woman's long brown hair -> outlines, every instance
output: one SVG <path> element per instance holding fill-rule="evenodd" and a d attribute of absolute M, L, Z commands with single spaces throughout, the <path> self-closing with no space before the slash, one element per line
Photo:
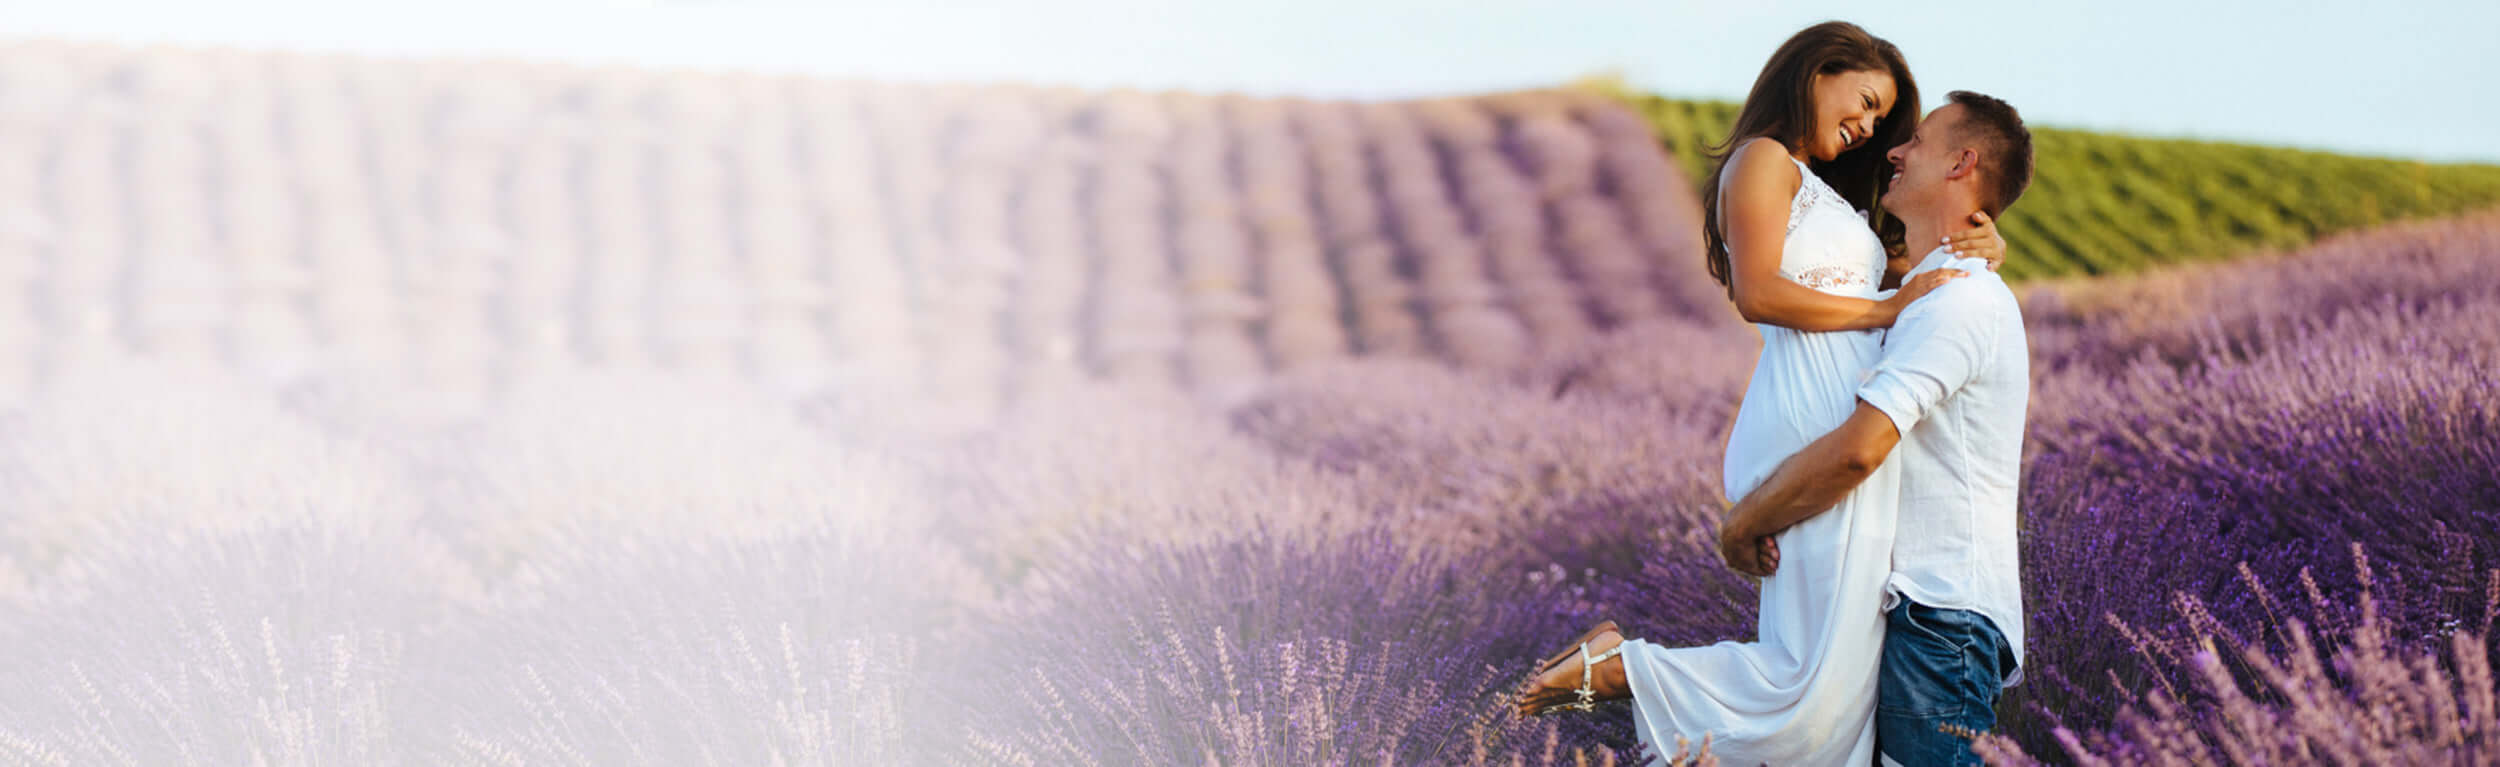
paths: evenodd
<path fill-rule="evenodd" d="M 1817 175 L 1855 207 L 1869 211 L 1871 224 L 1889 255 L 1902 252 L 1905 227 L 1875 204 L 1889 184 L 1888 150 L 1909 140 L 1921 113 L 1916 85 L 1898 47 L 1850 22 L 1828 21 L 1801 30 L 1780 46 L 1759 74 L 1725 142 L 1709 148 L 1713 168 L 1702 189 L 1707 265 L 1711 276 L 1733 295 L 1730 256 L 1719 220 L 1720 175 L 1735 149 L 1755 137 L 1771 137 L 1793 152 L 1803 145 L 1816 117 L 1810 85 L 1815 75 L 1865 71 L 1888 73 L 1894 81 L 1897 94 L 1892 107 L 1868 141 L 1828 162 L 1812 166 Z"/>

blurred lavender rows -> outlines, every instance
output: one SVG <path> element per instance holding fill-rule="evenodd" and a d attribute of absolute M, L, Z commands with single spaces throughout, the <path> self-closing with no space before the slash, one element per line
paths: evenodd
<path fill-rule="evenodd" d="M 1564 89 L 1416 102 L 1361 103 L 1015 86 L 888 85 L 814 78 L 466 59 L 406 60 L 342 55 L 17 41 L 0 48 L 0 295 L 12 333 L 0 350 L 0 376 L 19 393 L 48 377 L 76 347 L 104 344 L 288 375 L 330 364 L 382 370 L 451 396 L 481 397 L 533 367 L 579 363 L 724 370 L 785 385 L 808 386 L 851 366 L 895 375 L 981 414 L 1043 377 L 1107 378 L 1173 386 L 1230 402 L 1274 372 L 1344 356 L 1407 355 L 1496 368 L 1605 329 L 1664 315 L 1724 318 L 1708 293 L 1674 281 L 1699 247 L 1692 194 L 1637 115 L 1601 96 Z"/>

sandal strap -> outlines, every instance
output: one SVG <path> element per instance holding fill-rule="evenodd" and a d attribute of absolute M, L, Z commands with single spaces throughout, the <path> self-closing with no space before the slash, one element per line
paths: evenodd
<path fill-rule="evenodd" d="M 1596 703 L 1595 692 L 1593 685 L 1593 667 L 1598 662 L 1619 656 L 1623 647 L 1620 643 L 1594 656 L 1589 655 L 1587 643 L 1583 642 L 1579 647 L 1583 665 L 1581 685 L 1574 691 L 1579 699 L 1573 705 L 1577 710 L 1586 711 L 1593 710 Z"/>
<path fill-rule="evenodd" d="M 1590 710 L 1595 703 L 1592 672 L 1594 662 L 1589 654 L 1587 642 L 1579 644 L 1579 650 L 1582 662 L 1581 683 L 1575 691 L 1581 710 Z"/>

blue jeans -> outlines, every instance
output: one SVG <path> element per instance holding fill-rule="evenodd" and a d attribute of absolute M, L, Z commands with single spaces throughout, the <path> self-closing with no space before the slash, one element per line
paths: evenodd
<path fill-rule="evenodd" d="M 1975 611 L 1927 607 L 1904 599 L 1887 614 L 1887 631 L 1882 652 L 1876 720 L 1878 750 L 1905 767 L 1982 764 L 1969 747 L 1973 738 L 1994 728 L 1995 705 L 2003 680 L 2014 664 L 2011 648 L 1992 622 Z"/>

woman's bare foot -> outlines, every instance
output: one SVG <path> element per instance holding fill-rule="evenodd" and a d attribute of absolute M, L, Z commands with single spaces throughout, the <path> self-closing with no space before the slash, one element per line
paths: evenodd
<path fill-rule="evenodd" d="M 1579 645 L 1575 643 L 1551 659 L 1544 669 L 1521 686 L 1515 699 L 1516 712 L 1522 717 L 1537 715 L 1554 706 L 1576 701 L 1582 674 Z M 1631 697 L 1622 661 L 1620 656 L 1599 661 L 1592 670 L 1590 682 L 1598 702 Z M 1622 643 L 1624 639 L 1612 622 L 1598 624 L 1586 640 L 1589 654 L 1595 656 Z"/>

